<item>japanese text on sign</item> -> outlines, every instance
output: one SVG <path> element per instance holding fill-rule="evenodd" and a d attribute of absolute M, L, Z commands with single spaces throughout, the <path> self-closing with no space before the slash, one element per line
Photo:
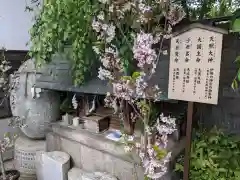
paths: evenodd
<path fill-rule="evenodd" d="M 198 28 L 188 31 L 172 38 L 171 43 L 170 67 L 169 70 L 169 85 L 168 98 L 173 99 L 212 104 L 217 104 L 218 100 L 218 96 L 219 80 L 221 59 L 222 45 L 222 34 Z"/>

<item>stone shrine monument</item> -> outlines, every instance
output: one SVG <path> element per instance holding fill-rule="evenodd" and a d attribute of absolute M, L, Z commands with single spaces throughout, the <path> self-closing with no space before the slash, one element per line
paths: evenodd
<path fill-rule="evenodd" d="M 39 70 L 35 69 L 35 63 L 33 59 L 29 59 L 21 65 L 17 72 L 14 75 L 11 80 L 11 85 L 13 88 L 11 92 L 10 99 L 10 103 L 13 116 L 19 117 L 18 119 L 21 126 L 22 132 L 28 137 L 22 136 L 18 137 L 15 143 L 15 150 L 14 163 L 16 168 L 20 173 L 22 178 L 32 180 L 36 180 L 36 169 L 35 165 L 36 153 L 46 151 L 44 138 L 50 122 L 56 121 L 58 119 L 60 108 L 60 103 L 59 94 L 56 92 L 45 90 L 42 91 L 40 88 L 35 88 L 35 82 L 38 76 L 42 74 L 43 69 Z"/>
<path fill-rule="evenodd" d="M 39 88 L 35 88 L 35 83 L 37 78 L 42 74 L 43 70 L 36 70 L 34 61 L 33 59 L 29 59 L 21 65 L 19 69 L 15 74 L 12 80 L 12 84 L 14 84 L 14 88 L 11 92 L 10 98 L 11 108 L 13 116 L 19 116 L 22 120 L 23 125 L 21 129 L 24 134 L 30 138 L 37 139 L 41 139 L 45 137 L 46 131 L 50 122 L 56 121 L 59 115 L 60 107 L 60 103 L 59 94 L 55 92 L 46 90 L 42 90 Z"/>

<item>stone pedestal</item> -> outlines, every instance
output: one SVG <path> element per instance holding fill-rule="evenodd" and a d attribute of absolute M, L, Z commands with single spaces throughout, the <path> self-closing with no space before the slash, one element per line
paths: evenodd
<path fill-rule="evenodd" d="M 31 180 L 35 180 L 36 178 L 36 169 L 35 165 L 36 155 L 37 152 L 44 152 L 46 148 L 46 144 L 44 140 L 32 140 L 24 136 L 19 136 L 21 137 L 18 137 L 15 143 L 14 159 L 14 163 L 16 170 L 18 170 L 20 173 L 22 178 Z"/>
<path fill-rule="evenodd" d="M 74 167 L 81 169 L 86 172 L 107 172 L 115 177 L 119 180 L 134 180 L 132 179 L 140 180 L 144 180 L 144 173 L 141 167 L 137 166 L 140 164 L 139 157 L 133 154 L 131 155 L 125 153 L 123 145 L 120 145 L 115 142 L 108 139 L 106 137 L 109 132 L 98 134 L 90 132 L 87 130 L 75 127 L 70 126 L 68 127 L 57 124 L 58 123 L 52 125 L 52 132 L 47 134 L 47 151 L 63 151 L 68 153 L 72 158 L 72 162 Z M 171 161 L 175 159 L 180 152 L 184 149 L 185 143 L 184 139 L 179 142 L 175 143 L 169 143 L 169 149 L 172 153 L 172 157 Z M 75 171 L 72 175 L 70 173 L 71 180 L 76 180 L 71 177 L 75 177 L 74 173 L 79 173 Z M 168 180 L 167 174 L 162 180 Z"/>

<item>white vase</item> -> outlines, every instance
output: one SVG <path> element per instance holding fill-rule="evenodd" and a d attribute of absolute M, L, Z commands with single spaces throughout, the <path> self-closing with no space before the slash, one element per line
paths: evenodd
<path fill-rule="evenodd" d="M 62 118 L 64 125 L 69 125 L 69 114 L 67 112 L 66 114 L 62 116 Z"/>
<path fill-rule="evenodd" d="M 78 125 L 79 127 L 79 117 L 74 117 L 73 120 L 73 126 L 77 127 Z"/>

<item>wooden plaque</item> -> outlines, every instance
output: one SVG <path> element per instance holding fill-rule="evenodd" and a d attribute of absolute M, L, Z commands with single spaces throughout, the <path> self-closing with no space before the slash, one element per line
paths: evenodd
<path fill-rule="evenodd" d="M 170 62 L 169 75 L 168 94 L 168 98 L 172 99 L 188 101 L 204 103 L 213 104 L 218 104 L 218 96 L 219 82 L 221 59 L 223 34 L 219 32 L 209 30 L 200 28 L 193 28 L 176 36 L 171 39 L 171 47 Z"/>

